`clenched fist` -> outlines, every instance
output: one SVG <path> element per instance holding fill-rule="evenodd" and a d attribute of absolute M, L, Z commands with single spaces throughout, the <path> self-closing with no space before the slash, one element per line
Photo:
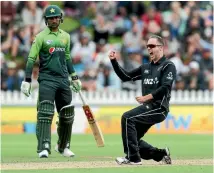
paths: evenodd
<path fill-rule="evenodd" d="M 110 51 L 109 56 L 110 61 L 111 60 L 116 59 L 116 52 L 114 51 Z"/>

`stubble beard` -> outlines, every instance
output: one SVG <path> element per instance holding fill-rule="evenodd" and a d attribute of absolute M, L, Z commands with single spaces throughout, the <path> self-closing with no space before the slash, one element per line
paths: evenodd
<path fill-rule="evenodd" d="M 55 24 L 51 23 L 53 24 L 49 23 L 48 24 L 48 28 L 49 26 L 50 30 L 54 30 L 58 29 L 58 28 L 60 24 L 60 20 L 59 19 L 58 23 L 53 23 Z"/>
<path fill-rule="evenodd" d="M 160 58 L 158 56 L 152 55 L 154 56 L 150 56 L 150 60 L 154 62 L 155 62 Z"/>

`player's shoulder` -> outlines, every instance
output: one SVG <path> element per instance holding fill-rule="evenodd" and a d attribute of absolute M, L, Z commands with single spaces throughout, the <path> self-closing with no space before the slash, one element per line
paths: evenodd
<path fill-rule="evenodd" d="M 69 33 L 68 33 L 65 31 L 61 29 L 58 30 L 64 35 L 68 37 L 70 37 Z"/>
<path fill-rule="evenodd" d="M 173 63 L 170 59 L 166 58 L 164 64 L 166 65 L 170 65 L 175 66 L 174 61 Z"/>
<path fill-rule="evenodd" d="M 34 36 L 37 38 L 44 38 L 44 34 L 45 36 L 47 32 L 45 28 L 44 30 L 41 31 Z"/>
<path fill-rule="evenodd" d="M 175 64 L 169 59 L 166 59 L 163 64 L 163 66 L 162 70 L 163 70 L 167 68 L 171 68 L 169 67 L 175 68 Z"/>

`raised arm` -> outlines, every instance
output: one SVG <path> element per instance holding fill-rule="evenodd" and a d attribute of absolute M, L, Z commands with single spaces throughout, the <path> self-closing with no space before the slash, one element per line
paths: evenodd
<path fill-rule="evenodd" d="M 117 61 L 116 57 L 116 53 L 115 51 L 111 51 L 109 54 L 109 58 L 111 62 L 115 72 L 120 79 L 124 82 L 129 81 L 133 81 L 140 80 L 141 78 L 141 70 L 142 66 L 138 67 L 138 68 L 133 70 L 129 72 L 122 68 Z"/>

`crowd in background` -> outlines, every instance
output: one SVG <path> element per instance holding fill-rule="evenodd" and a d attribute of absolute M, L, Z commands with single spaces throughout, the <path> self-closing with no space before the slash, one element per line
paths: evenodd
<path fill-rule="evenodd" d="M 62 2 L 63 16 L 78 21 L 80 25 L 78 28 L 69 32 L 71 39 L 71 54 L 74 67 L 80 77 L 83 85 L 83 89 L 88 91 L 107 90 L 137 90 L 141 87 L 139 82 L 128 82 L 122 83 L 113 70 L 107 55 L 110 49 L 115 49 L 118 53 L 118 60 L 121 66 L 127 70 L 131 70 L 139 66 L 143 63 L 149 62 L 149 56 L 146 47 L 146 41 L 151 34 L 156 34 L 162 36 L 165 41 L 165 55 L 176 65 L 177 71 L 177 75 L 175 83 L 173 87 L 174 90 L 213 90 L 213 5 L 211 1 L 191 1 L 187 2 L 171 1 L 154 1 L 150 2 L 132 1 L 110 1 L 98 2 L 83 1 L 79 2 L 75 1 L 66 1 Z M 1 51 L 0 55 L 1 65 L 1 90 L 20 90 L 20 85 L 25 75 L 25 66 L 28 55 L 34 36 L 46 27 L 43 17 L 43 13 L 46 6 L 50 4 L 48 1 L 32 1 L 28 2 L 10 1 L 1 1 Z M 32 83 L 34 89 L 38 87 L 37 79 L 39 63 L 36 63 L 32 75 Z M 109 42 L 113 39 L 121 38 L 121 41 Z M 66 25 L 72 25 L 71 22 Z"/>

